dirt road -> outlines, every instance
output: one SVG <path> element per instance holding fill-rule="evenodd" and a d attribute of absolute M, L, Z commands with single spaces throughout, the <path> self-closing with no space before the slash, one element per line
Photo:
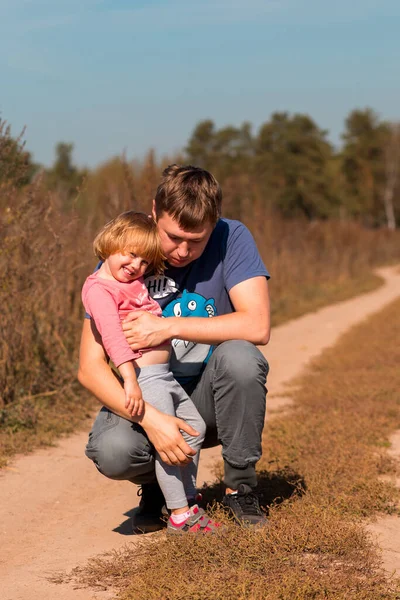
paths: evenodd
<path fill-rule="evenodd" d="M 69 584 L 58 585 L 48 582 L 47 577 L 55 572 L 69 570 L 92 556 L 137 540 L 130 532 L 129 513 L 138 504 L 137 487 L 129 483 L 111 481 L 99 475 L 91 463 L 83 454 L 87 433 L 81 433 L 63 440 L 57 447 L 38 451 L 28 456 L 18 458 L 0 473 L 0 587 L 2 600 L 83 600 L 109 598 L 109 593 L 75 589 Z M 281 408 L 284 403 L 285 385 L 300 373 L 309 360 L 334 343 L 350 327 L 376 312 L 400 295 L 400 272 L 398 268 L 386 268 L 379 271 L 386 282 L 380 289 L 348 301 L 339 303 L 297 319 L 274 329 L 270 343 L 264 350 L 270 364 L 268 407 L 269 414 Z M 374 530 L 381 536 L 388 568 L 400 567 L 400 533 L 399 522 L 391 518 L 389 523 L 379 521 Z M 199 483 L 211 480 L 210 466 L 220 455 L 219 448 L 202 453 L 199 474 Z M 400 435 L 393 441 L 400 446 Z"/>

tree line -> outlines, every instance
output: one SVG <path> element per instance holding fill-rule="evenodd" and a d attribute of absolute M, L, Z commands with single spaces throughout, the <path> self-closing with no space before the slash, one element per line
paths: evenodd
<path fill-rule="evenodd" d="M 356 220 L 369 227 L 385 226 L 394 230 L 400 209 L 400 124 L 381 120 L 371 108 L 353 110 L 345 120 L 341 147 L 337 150 L 328 139 L 328 132 L 320 128 L 309 115 L 276 112 L 253 133 L 251 124 L 246 122 L 239 127 L 229 126 L 218 129 L 212 120 L 203 120 L 197 124 L 180 156 L 167 156 L 158 161 L 153 150 L 149 151 L 144 161 L 128 161 L 123 157 L 115 157 L 93 170 L 81 169 L 73 163 L 73 145 L 62 142 L 57 145 L 55 160 L 51 168 L 44 170 L 34 163 L 30 154 L 24 150 L 21 138 L 13 139 L 8 128 L 0 120 L 0 185 L 12 177 L 22 185 L 40 173 L 46 187 L 62 195 L 66 206 L 79 194 L 77 205 L 84 213 L 90 212 L 101 199 L 94 200 L 94 189 L 107 201 L 107 197 L 117 194 L 119 206 L 121 193 L 126 196 L 126 204 L 137 199 L 140 205 L 150 200 L 164 165 L 176 161 L 187 162 L 203 167 L 213 172 L 223 187 L 225 215 L 240 218 L 250 211 L 262 214 L 267 210 L 278 213 L 285 218 L 328 219 Z M 101 185 L 106 173 L 108 186 Z"/>
<path fill-rule="evenodd" d="M 236 188 L 237 195 L 261 196 L 263 201 L 286 217 L 304 216 L 309 219 L 344 218 L 357 219 L 370 226 L 386 225 L 391 229 L 396 228 L 395 209 L 400 207 L 400 128 L 398 124 L 381 121 L 371 109 L 352 111 L 346 119 L 342 147 L 337 151 L 327 139 L 327 131 L 320 128 L 309 115 L 277 112 L 252 135 L 250 124 L 244 123 L 240 128 L 230 127 L 217 129 L 211 120 L 203 121 L 197 125 L 188 143 L 186 151 L 190 160 L 212 170 L 222 183 L 227 182 Z"/>

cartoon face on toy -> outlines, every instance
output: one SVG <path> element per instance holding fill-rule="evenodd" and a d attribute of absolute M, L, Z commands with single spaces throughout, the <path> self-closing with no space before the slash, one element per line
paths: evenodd
<path fill-rule="evenodd" d="M 212 317 L 216 315 L 215 303 L 214 299 L 206 299 L 198 293 L 191 293 L 184 290 L 182 297 L 175 300 L 168 305 L 163 311 L 163 317 Z"/>
<path fill-rule="evenodd" d="M 163 311 L 162 317 L 202 317 L 207 318 L 216 316 L 217 313 L 214 299 L 207 299 L 196 293 L 190 293 L 185 290 L 182 294 L 182 297 L 175 300 L 168 305 Z M 171 367 L 174 371 L 178 372 L 186 362 L 206 363 L 212 353 L 212 347 L 208 344 L 200 344 L 178 339 L 173 339 L 172 344 Z"/>

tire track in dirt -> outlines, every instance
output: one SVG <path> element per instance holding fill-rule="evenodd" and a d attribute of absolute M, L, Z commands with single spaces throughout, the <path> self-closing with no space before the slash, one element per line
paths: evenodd
<path fill-rule="evenodd" d="M 130 535 L 130 512 L 138 504 L 137 487 L 127 482 L 110 481 L 98 474 L 92 464 L 83 454 L 87 436 L 86 431 L 64 439 L 54 448 L 37 451 L 28 456 L 18 457 L 0 473 L 0 583 L 2 600 L 87 600 L 113 597 L 110 592 L 76 589 L 70 584 L 53 584 L 46 578 L 59 571 L 68 571 L 77 565 L 82 565 L 89 557 L 136 542 L 140 537 Z M 278 411 L 288 403 L 284 396 L 288 383 L 299 375 L 308 362 L 327 347 L 333 345 L 346 330 L 379 310 L 400 295 L 400 272 L 398 267 L 379 269 L 378 274 L 384 278 L 385 284 L 377 290 L 350 300 L 332 305 L 273 329 L 270 345 L 262 349 L 271 365 L 269 380 L 268 414 Z M 202 451 L 198 482 L 213 481 L 211 467 L 220 456 L 220 448 Z M 400 546 L 400 520 L 389 525 L 395 531 Z M 399 557 L 400 548 L 393 554 Z"/>

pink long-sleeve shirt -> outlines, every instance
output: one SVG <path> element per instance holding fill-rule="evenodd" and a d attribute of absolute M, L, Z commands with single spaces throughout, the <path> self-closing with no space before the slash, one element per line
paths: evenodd
<path fill-rule="evenodd" d="M 100 278 L 97 271 L 87 278 L 82 289 L 82 300 L 86 311 L 92 317 L 101 336 L 104 347 L 116 367 L 126 362 L 142 356 L 142 351 L 133 351 L 128 344 L 122 329 L 121 322 L 129 312 L 137 310 L 147 311 L 157 316 L 161 316 L 161 309 L 158 303 L 149 296 L 147 289 L 142 278 L 127 283 Z"/>

